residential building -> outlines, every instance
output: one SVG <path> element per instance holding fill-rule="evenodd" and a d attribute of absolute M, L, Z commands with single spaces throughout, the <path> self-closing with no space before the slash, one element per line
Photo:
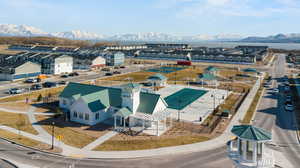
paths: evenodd
<path fill-rule="evenodd" d="M 167 77 L 166 77 L 163 75 L 159 73 L 158 73 L 154 75 L 153 75 L 149 77 L 148 76 L 148 81 L 155 87 L 163 87 L 167 85 Z"/>
<path fill-rule="evenodd" d="M 96 56 L 92 55 L 88 56 L 77 55 L 73 55 L 74 65 L 73 63 L 73 68 L 76 69 L 86 69 L 84 70 L 97 69 L 103 67 L 106 65 L 106 59 L 101 56 Z"/>
<path fill-rule="evenodd" d="M 120 52 L 107 52 L 109 53 L 105 53 L 106 63 L 107 65 L 112 66 L 116 66 L 123 65 L 125 62 L 125 57 L 124 53 Z"/>
<path fill-rule="evenodd" d="M 30 61 L 20 61 L 12 64 L 8 64 L 6 63 L 1 65 L 0 68 L 0 80 L 5 80 L 10 81 L 25 78 L 39 76 L 37 75 L 41 74 L 41 65 L 34 63 Z"/>
<path fill-rule="evenodd" d="M 42 66 L 42 73 L 45 74 L 58 74 L 69 73 L 73 72 L 73 57 L 71 56 L 60 54 L 51 54 L 44 57 L 40 59 Z"/>

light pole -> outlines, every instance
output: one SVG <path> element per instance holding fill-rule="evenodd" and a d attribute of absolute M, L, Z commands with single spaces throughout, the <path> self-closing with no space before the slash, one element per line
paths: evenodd
<path fill-rule="evenodd" d="M 55 122 L 52 122 L 52 141 L 51 150 L 55 149 L 54 148 L 54 128 Z"/>

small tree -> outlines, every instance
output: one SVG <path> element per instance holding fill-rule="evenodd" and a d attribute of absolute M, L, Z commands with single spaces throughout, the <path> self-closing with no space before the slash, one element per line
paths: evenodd
<path fill-rule="evenodd" d="M 42 97 L 43 98 L 41 94 L 40 93 L 38 97 L 37 98 L 38 103 L 39 102 L 42 101 Z"/>

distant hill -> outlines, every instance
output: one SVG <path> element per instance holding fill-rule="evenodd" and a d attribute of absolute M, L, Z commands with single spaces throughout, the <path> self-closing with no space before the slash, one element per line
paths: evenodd
<path fill-rule="evenodd" d="M 273 36 L 261 37 L 248 37 L 239 41 L 243 42 L 254 42 L 271 43 L 300 43 L 300 34 L 293 33 L 291 34 L 278 34 Z"/>

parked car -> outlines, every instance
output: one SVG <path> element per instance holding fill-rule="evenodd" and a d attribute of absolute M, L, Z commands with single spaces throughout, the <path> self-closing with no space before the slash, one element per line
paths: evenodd
<path fill-rule="evenodd" d="M 278 93 L 280 91 L 276 88 L 275 88 L 272 90 L 276 93 Z"/>
<path fill-rule="evenodd" d="M 12 88 L 7 92 L 10 94 L 19 94 L 25 91 L 23 90 L 25 89 L 17 88 Z"/>
<path fill-rule="evenodd" d="M 42 85 L 38 84 L 35 84 L 31 86 L 30 90 L 41 90 L 42 89 Z"/>
<path fill-rule="evenodd" d="M 56 87 L 57 84 L 54 82 L 45 82 L 44 84 L 43 82 L 43 87 L 47 88 Z"/>
<path fill-rule="evenodd" d="M 289 91 L 290 91 L 290 87 L 289 86 L 285 86 L 284 89 L 286 92 Z"/>
<path fill-rule="evenodd" d="M 144 83 L 143 84 L 143 85 L 148 87 L 152 86 L 152 83 L 150 82 L 146 82 Z"/>
<path fill-rule="evenodd" d="M 120 74 L 122 73 L 118 71 L 114 71 L 113 74 Z"/>
<path fill-rule="evenodd" d="M 127 67 L 125 66 L 120 66 L 120 68 L 124 69 L 125 68 Z"/>
<path fill-rule="evenodd" d="M 119 66 L 115 66 L 114 69 L 119 69 L 120 67 Z"/>
<path fill-rule="evenodd" d="M 291 111 L 290 112 L 294 110 L 294 108 L 292 104 L 286 104 L 285 106 L 285 110 L 287 111 Z"/>
<path fill-rule="evenodd" d="M 36 78 L 31 78 L 27 79 L 23 82 L 28 83 L 37 83 L 38 81 L 38 79 Z"/>
<path fill-rule="evenodd" d="M 110 68 L 102 68 L 102 71 L 110 71 Z"/>
<path fill-rule="evenodd" d="M 106 75 L 104 76 L 112 76 L 114 74 L 109 72 L 104 74 Z"/>
<path fill-rule="evenodd" d="M 59 81 L 58 84 L 61 85 L 65 85 L 69 82 L 65 81 Z"/>
<path fill-rule="evenodd" d="M 75 72 L 73 72 L 68 75 L 70 76 L 79 76 L 79 73 Z"/>
<path fill-rule="evenodd" d="M 59 77 L 64 78 L 68 78 L 68 75 L 62 75 Z"/>

